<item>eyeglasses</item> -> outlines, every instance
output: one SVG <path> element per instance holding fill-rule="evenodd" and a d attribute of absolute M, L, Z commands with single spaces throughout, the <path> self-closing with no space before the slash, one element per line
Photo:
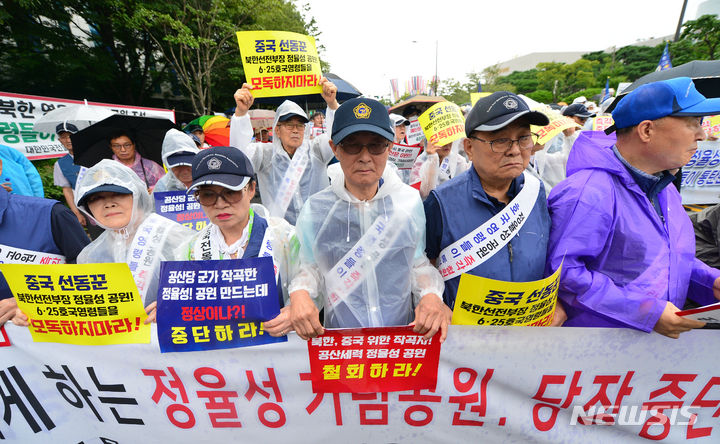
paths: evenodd
<path fill-rule="evenodd" d="M 362 151 L 363 147 L 367 147 L 368 152 L 372 155 L 379 155 L 384 153 L 387 149 L 390 142 L 384 141 L 382 142 L 374 142 L 365 144 L 354 142 L 348 142 L 350 143 L 342 142 L 339 144 L 342 148 L 347 154 L 354 155 L 358 154 Z"/>
<path fill-rule="evenodd" d="M 529 135 L 522 136 L 517 139 L 503 138 L 487 141 L 470 135 L 469 138 L 477 140 L 490 145 L 491 150 L 495 153 L 501 154 L 505 153 L 511 149 L 513 144 L 517 143 L 520 150 L 528 150 L 534 147 L 535 144 L 538 139 L 538 134 L 532 133 Z"/>
<path fill-rule="evenodd" d="M 301 123 L 294 123 L 296 124 L 290 123 L 283 123 L 282 126 L 290 130 L 294 130 L 299 131 L 303 130 L 305 128 L 305 124 Z"/>
<path fill-rule="evenodd" d="M 119 144 L 111 144 L 111 148 L 114 149 L 125 149 L 127 150 L 134 146 L 134 144 L 130 142 L 131 143 Z"/>
<path fill-rule="evenodd" d="M 227 204 L 233 204 L 241 200 L 247 188 L 247 186 L 239 190 L 223 189 L 220 193 L 207 189 L 203 189 L 199 190 L 194 193 L 195 198 L 202 206 L 214 206 L 220 196 Z"/>

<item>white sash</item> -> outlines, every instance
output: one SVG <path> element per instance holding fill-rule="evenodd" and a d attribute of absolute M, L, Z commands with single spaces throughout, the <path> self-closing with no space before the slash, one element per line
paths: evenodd
<path fill-rule="evenodd" d="M 335 307 L 342 301 L 358 320 L 363 319 L 363 315 L 356 313 L 351 304 L 345 303 L 348 297 L 368 276 L 368 272 L 378 264 L 391 249 L 399 235 L 404 230 L 398 228 L 403 221 L 399 220 L 398 213 L 397 212 L 388 220 L 384 215 L 378 216 L 374 222 L 351 249 L 336 263 L 325 278 L 327 293 L 327 298 L 331 306 Z M 377 313 L 369 313 L 374 325 L 379 325 L 380 319 L 376 319 Z"/>
<path fill-rule="evenodd" d="M 536 202 L 540 187 L 540 180 L 524 171 L 525 182 L 522 189 L 503 210 L 463 237 L 441 251 L 437 266 L 444 280 L 449 280 L 473 269 L 486 261 L 504 247 L 521 228 L 527 220 Z"/>
<path fill-rule="evenodd" d="M 66 256 L 24 249 L 0 244 L 0 263 L 9 264 L 62 264 L 66 263 Z"/>
<path fill-rule="evenodd" d="M 156 263 L 160 248 L 164 243 L 169 233 L 170 222 L 165 218 L 156 214 L 151 214 L 139 227 L 131 244 L 128 254 L 131 258 L 130 261 L 137 263 L 137 267 L 132 271 L 133 277 L 137 286 L 140 296 L 144 301 L 150 283 L 152 279 L 152 273 L 155 262 Z"/>
<path fill-rule="evenodd" d="M 449 178 L 451 177 L 450 158 L 452 153 L 449 153 L 443 160 L 439 166 L 440 171 L 442 172 Z"/>
<path fill-rule="evenodd" d="M 277 263 L 273 254 L 272 242 L 272 238 L 270 226 L 268 225 L 265 231 L 262 241 L 260 250 L 257 257 L 271 257 L 273 261 L 273 267 L 275 276 L 276 284 L 278 281 L 278 277 L 279 271 Z"/>
<path fill-rule="evenodd" d="M 76 180 L 76 188 L 78 183 L 79 184 L 84 176 L 88 170 L 88 168 L 81 166 L 78 172 L 78 174 Z"/>
<path fill-rule="evenodd" d="M 283 177 L 276 194 L 271 207 L 269 209 L 272 216 L 284 218 L 286 212 L 293 197 L 297 191 L 300 181 L 309 162 L 309 145 L 303 144 L 295 153 L 291 160 L 290 164 Z"/>

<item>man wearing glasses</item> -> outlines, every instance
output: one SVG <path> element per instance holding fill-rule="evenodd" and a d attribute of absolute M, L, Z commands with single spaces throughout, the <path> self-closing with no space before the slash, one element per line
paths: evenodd
<path fill-rule="evenodd" d="M 322 134 L 310 141 L 305 140 L 305 125 L 308 121 L 308 117 L 301 107 L 289 100 L 284 101 L 277 110 L 273 127 L 273 141 L 269 143 L 252 143 L 253 129 L 247 112 L 254 100 L 249 84 L 245 84 L 235 92 L 236 109 L 230 125 L 230 145 L 243 151 L 250 160 L 258 176 L 259 188 L 263 204 L 269 211 L 271 216 L 285 218 L 289 223 L 294 224 L 305 200 L 313 194 L 325 188 L 328 184 L 326 169 L 333 156 L 328 142 L 329 138 L 327 134 Z M 326 119 L 327 127 L 331 128 L 334 111 L 339 105 L 336 99 L 337 87 L 323 77 L 320 82 L 322 89 L 322 97 L 327 102 Z"/>
<path fill-rule="evenodd" d="M 496 92 L 477 101 L 467 116 L 465 130 L 468 137 L 464 141 L 464 149 L 472 160 L 472 167 L 462 174 L 433 190 L 424 203 L 427 226 L 427 254 L 440 270 L 445 280 L 444 301 L 453 309 L 461 273 L 466 273 L 498 280 L 518 282 L 539 280 L 543 277 L 550 223 L 544 186 L 537 178 L 525 172 L 537 137 L 530 131 L 530 125 L 547 125 L 550 121 L 543 113 L 531 111 L 521 98 L 509 92 Z M 466 252 L 472 252 L 473 262 L 458 266 L 456 257 L 464 256 Z"/>
<path fill-rule="evenodd" d="M 440 331 L 442 341 L 445 337 L 452 313 L 442 301 L 443 283 L 440 274 L 430 263 L 424 253 L 425 223 L 422 203 L 416 190 L 402 183 L 399 177 L 386 166 L 394 131 L 386 110 L 380 102 L 365 98 L 356 98 L 347 101 L 337 110 L 332 128 L 331 147 L 339 162 L 340 169 L 330 169 L 332 185 L 308 198 L 297 220 L 296 231 L 300 246 L 300 269 L 290 284 L 290 305 L 287 315 L 293 327 L 300 337 L 306 339 L 323 333 L 323 326 L 319 323 L 317 306 L 324 308 L 325 327 L 332 328 L 396 326 L 414 323 L 415 331 L 429 338 Z"/>
<path fill-rule="evenodd" d="M 165 173 L 164 168 L 152 160 L 143 158 L 136 150 L 134 141 L 126 132 L 116 132 L 109 137 L 109 144 L 113 154 L 112 159 L 119 162 L 133 170 L 146 185 L 149 192 L 151 192 L 157 182 Z"/>
<path fill-rule="evenodd" d="M 617 138 L 598 132 L 584 132 L 580 134 L 568 161 L 568 178 L 553 189 L 549 201 L 552 224 L 548 249 L 547 271 L 555 270 L 563 263 L 558 296 L 567 309 L 568 326 L 632 328 L 648 332 L 653 331 L 674 338 L 691 329 L 702 327 L 705 323 L 676 315 L 688 297 L 701 304 L 708 304 L 720 299 L 720 271 L 710 267 L 695 258 L 695 242 L 693 226 L 683 208 L 679 192 L 672 184 L 674 171 L 689 161 L 697 149 L 697 142 L 703 140 L 702 116 L 720 114 L 720 98 L 707 99 L 697 91 L 691 79 L 683 77 L 643 85 L 622 98 L 613 112 L 614 124 L 605 133 L 617 132 Z"/>

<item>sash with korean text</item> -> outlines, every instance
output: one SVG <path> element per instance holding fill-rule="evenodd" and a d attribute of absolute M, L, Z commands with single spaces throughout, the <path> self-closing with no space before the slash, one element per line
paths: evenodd
<path fill-rule="evenodd" d="M 309 162 L 309 145 L 303 144 L 295 153 L 291 160 L 290 164 L 283 177 L 276 194 L 273 203 L 269 209 L 272 216 L 283 218 L 289 206 L 290 202 L 298 189 L 300 181 Z"/>
<path fill-rule="evenodd" d="M 152 270 L 161 246 L 163 245 L 169 232 L 168 228 L 170 223 L 167 219 L 156 214 L 151 214 L 142 224 L 137 231 L 130 248 L 129 253 L 129 264 L 140 295 L 144 302 L 150 281 L 152 280 Z"/>

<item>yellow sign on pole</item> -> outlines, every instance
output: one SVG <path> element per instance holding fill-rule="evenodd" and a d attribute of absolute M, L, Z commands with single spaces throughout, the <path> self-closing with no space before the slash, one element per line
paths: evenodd
<path fill-rule="evenodd" d="M 128 265 L 124 263 L 48 265 L 0 264 L 0 270 L 6 279 L 19 307 L 29 317 L 31 334 L 35 342 L 55 342 L 82 345 L 102 345 L 128 343 L 150 343 L 150 326 L 142 324 L 147 316 Z"/>
<path fill-rule="evenodd" d="M 531 125 L 531 132 L 538 134 L 538 144 L 544 145 L 563 131 L 563 130 L 579 126 L 576 122 L 568 117 L 564 116 L 553 120 L 547 126 L 539 126 Z"/>
<path fill-rule="evenodd" d="M 306 35 L 282 31 L 241 31 L 236 33 L 240 49 L 245 74 L 247 81 L 252 87 L 254 97 L 269 97 L 288 96 L 321 93 L 322 88 L 319 84 L 322 74 L 314 38 Z"/>
<path fill-rule="evenodd" d="M 479 325 L 502 326 L 514 325 L 521 326 L 546 326 L 551 324 L 557 300 L 557 294 L 562 264 L 554 274 L 542 280 L 527 282 L 509 282 L 496 280 L 465 274 L 461 275 L 456 299 L 453 312 L 452 323 L 462 325 Z"/>
<path fill-rule="evenodd" d="M 444 101 L 433 105 L 417 118 L 422 128 L 426 138 L 429 142 L 439 146 L 443 146 L 466 136 L 464 128 L 465 120 L 462 113 L 457 105 L 448 101 Z"/>
<path fill-rule="evenodd" d="M 708 137 L 716 137 L 720 136 L 720 115 L 715 115 L 713 116 L 708 116 L 703 119 L 702 125 L 705 132 Z"/>

